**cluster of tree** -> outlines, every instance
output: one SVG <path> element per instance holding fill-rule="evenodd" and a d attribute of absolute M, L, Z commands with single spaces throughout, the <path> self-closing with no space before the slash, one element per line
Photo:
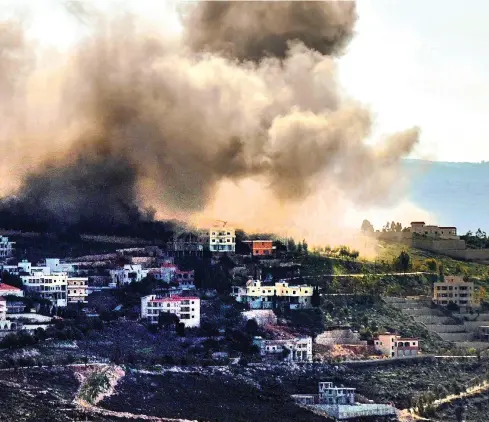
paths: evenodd
<path fill-rule="evenodd" d="M 350 260 L 354 260 L 358 259 L 359 255 L 359 251 L 352 249 L 346 245 L 342 245 L 335 248 L 331 248 L 330 246 L 327 246 L 315 248 L 315 252 L 324 253 L 330 256 L 334 256 L 338 257 L 342 259 Z"/>
<path fill-rule="evenodd" d="M 403 230 L 402 224 L 399 222 L 395 223 L 397 222 L 392 221 L 391 223 L 387 222 L 382 228 L 382 232 L 402 232 Z"/>
<path fill-rule="evenodd" d="M 396 222 L 392 221 L 393 222 L 387 222 L 382 228 L 382 232 L 402 232 L 403 230 L 402 224 L 400 222 Z M 361 226 L 361 231 L 365 233 L 372 233 L 375 231 L 374 226 L 369 222 L 371 221 L 364 219 Z"/>
<path fill-rule="evenodd" d="M 394 269 L 398 271 L 407 272 L 411 267 L 411 260 L 410 256 L 406 251 L 402 251 L 399 256 L 394 259 L 393 265 Z"/>
<path fill-rule="evenodd" d="M 22 283 L 21 278 L 17 275 L 11 274 L 7 271 L 3 271 L 1 275 L 1 279 L 3 283 L 19 288 L 22 288 Z"/>
<path fill-rule="evenodd" d="M 12 349 L 35 345 L 46 339 L 53 338 L 59 340 L 81 340 L 93 330 L 104 330 L 104 323 L 98 318 L 78 318 L 73 320 L 61 320 L 50 326 L 45 330 L 42 328 L 38 328 L 32 332 L 24 330 L 21 330 L 15 333 L 11 333 L 5 336 L 0 343 L 0 348 L 7 348 Z"/>
<path fill-rule="evenodd" d="M 161 330 L 161 328 L 169 329 L 170 327 L 174 327 L 176 334 L 182 337 L 186 336 L 185 335 L 185 323 L 181 322 L 178 316 L 174 314 L 166 312 L 160 312 L 158 316 L 158 326 Z"/>
<path fill-rule="evenodd" d="M 305 239 L 302 240 L 302 242 L 296 242 L 293 238 L 289 238 L 288 240 L 287 238 L 287 250 L 292 253 L 299 255 L 307 255 L 308 253 L 308 245 Z"/>
<path fill-rule="evenodd" d="M 37 328 L 32 334 L 27 331 L 23 330 L 13 333 L 7 334 L 0 342 L 0 348 L 6 348 L 11 349 L 23 347 L 36 345 L 41 341 L 47 339 L 47 333 L 41 328 Z"/>
<path fill-rule="evenodd" d="M 467 247 L 474 248 L 489 248 L 489 239 L 485 231 L 483 231 L 479 228 L 475 233 L 469 231 L 464 235 L 459 237 L 466 242 Z"/>

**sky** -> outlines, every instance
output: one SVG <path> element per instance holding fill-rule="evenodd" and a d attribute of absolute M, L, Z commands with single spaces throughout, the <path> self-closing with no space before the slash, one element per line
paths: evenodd
<path fill-rule="evenodd" d="M 484 118 L 489 105 L 489 84 L 484 76 L 489 74 L 489 48 L 486 41 L 489 37 L 487 22 L 489 3 L 485 0 L 473 0 L 466 2 L 451 0 L 358 0 L 359 18 L 356 29 L 357 33 L 347 52 L 339 61 L 339 78 L 346 94 L 369 106 L 375 117 L 373 139 L 413 126 L 421 127 L 421 142 L 412 157 L 444 161 L 478 161 L 489 160 L 489 147 L 486 137 L 489 127 L 489 120 Z M 62 4 L 70 0 L 0 0 L 0 18 L 22 9 L 30 25 L 29 35 L 43 45 L 60 49 L 67 48 L 85 34 L 86 30 L 73 16 L 69 16 Z M 153 21 L 155 25 L 177 34 L 180 27 L 175 9 L 176 1 L 138 0 L 86 0 L 81 2 L 87 8 L 95 6 L 100 9 L 111 10 L 129 9 Z"/>

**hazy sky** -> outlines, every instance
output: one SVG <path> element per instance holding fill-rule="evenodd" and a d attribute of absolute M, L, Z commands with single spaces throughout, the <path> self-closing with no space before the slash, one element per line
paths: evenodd
<path fill-rule="evenodd" d="M 489 160 L 489 147 L 486 137 L 489 127 L 484 114 L 489 108 L 489 83 L 483 75 L 489 75 L 489 48 L 486 41 L 489 37 L 489 2 L 485 0 L 472 0 L 465 2 L 450 0 L 359 0 L 358 5 L 359 18 L 356 37 L 352 42 L 346 55 L 340 61 L 340 79 L 348 94 L 370 106 L 376 117 L 375 135 L 393 132 L 415 125 L 422 127 L 421 143 L 414 156 L 447 161 L 474 161 Z M 4 16 L 24 4 L 31 27 L 30 36 L 45 44 L 65 47 L 77 40 L 85 31 L 60 5 L 64 0 L 0 0 L 0 9 Z M 87 0 L 80 3 L 106 9 L 120 10 L 120 3 L 173 31 L 178 31 L 178 24 L 172 1 L 142 0 L 99 0 L 91 2 Z"/>

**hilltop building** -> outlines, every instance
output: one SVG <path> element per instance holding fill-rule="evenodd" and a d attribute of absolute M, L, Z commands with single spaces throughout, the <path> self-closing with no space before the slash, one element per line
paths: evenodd
<path fill-rule="evenodd" d="M 463 277 L 457 276 L 444 276 L 443 281 L 434 282 L 433 293 L 433 302 L 439 305 L 447 306 L 451 301 L 461 308 L 473 308 L 479 306 L 475 293 L 473 282 L 468 282 L 464 281 Z"/>
<path fill-rule="evenodd" d="M 250 240 L 242 242 L 249 245 L 253 256 L 273 256 L 275 248 L 272 240 Z"/>
<path fill-rule="evenodd" d="M 307 308 L 311 306 L 311 300 L 313 293 L 313 287 L 309 285 L 291 285 L 283 280 L 275 283 L 266 283 L 259 280 L 249 280 L 245 287 L 235 286 L 232 287 L 232 294 L 238 302 L 247 303 L 253 309 L 270 309 L 274 307 L 274 301 L 277 304 L 285 303 L 292 309 Z"/>
<path fill-rule="evenodd" d="M 374 341 L 375 349 L 390 357 L 396 358 L 403 357 L 410 357 L 418 355 L 419 351 L 419 339 L 415 338 L 406 338 L 390 333 L 379 334 Z"/>
<path fill-rule="evenodd" d="M 192 297 L 176 296 L 163 297 L 155 295 L 149 295 L 141 298 L 141 318 L 147 318 L 150 323 L 154 324 L 158 323 L 158 317 L 161 312 L 163 312 L 175 314 L 186 327 L 200 327 L 200 298 L 191 296 Z"/>
<path fill-rule="evenodd" d="M 235 253 L 236 240 L 235 235 L 235 229 L 227 227 L 214 227 L 209 230 L 209 248 L 211 252 L 216 253 Z"/>
<path fill-rule="evenodd" d="M 263 339 L 262 337 L 256 336 L 253 341 L 253 344 L 257 346 L 260 350 L 260 356 L 265 357 L 274 358 L 279 360 L 283 360 L 287 362 L 312 362 L 312 337 L 298 337 L 289 339 L 271 340 Z"/>
<path fill-rule="evenodd" d="M 426 225 L 425 222 L 411 222 L 411 226 L 408 231 L 412 234 L 429 237 L 443 239 L 448 239 L 457 240 L 461 238 L 457 235 L 457 231 L 456 227 L 445 227 L 433 225 Z"/>

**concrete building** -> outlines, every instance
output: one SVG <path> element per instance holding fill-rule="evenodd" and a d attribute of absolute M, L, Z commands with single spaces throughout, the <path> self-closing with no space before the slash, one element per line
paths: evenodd
<path fill-rule="evenodd" d="M 197 256 L 201 257 L 203 255 L 204 247 L 206 243 L 206 236 L 200 234 L 190 233 L 184 233 L 177 236 L 175 236 L 171 241 L 167 242 L 167 251 L 169 255 L 174 256 L 180 257 L 189 256 Z"/>
<path fill-rule="evenodd" d="M 3 258 L 7 258 L 12 256 L 14 248 L 13 249 L 14 242 L 9 241 L 8 237 L 2 236 L 0 236 L 0 259 Z"/>
<path fill-rule="evenodd" d="M 216 253 L 235 253 L 236 238 L 235 237 L 235 229 L 226 227 L 214 227 L 209 230 L 209 248 L 211 252 Z"/>
<path fill-rule="evenodd" d="M 60 273 L 47 275 L 42 272 L 39 272 L 32 275 L 20 276 L 25 290 L 32 293 L 37 294 L 42 298 L 50 300 L 53 305 L 61 307 L 67 306 L 67 281 L 68 277 L 66 273 Z"/>
<path fill-rule="evenodd" d="M 59 258 L 46 258 L 44 266 L 49 268 L 51 273 L 64 272 L 70 275 L 74 273 L 75 269 L 73 264 L 61 262 Z"/>
<path fill-rule="evenodd" d="M 433 293 L 433 302 L 439 305 L 447 306 L 451 301 L 463 309 L 466 308 L 475 308 L 479 306 L 475 292 L 473 282 L 467 282 L 463 280 L 463 277 L 459 276 L 444 276 L 444 281 L 434 282 Z"/>
<path fill-rule="evenodd" d="M 133 281 L 138 282 L 148 275 L 148 269 L 143 269 L 141 265 L 135 265 L 127 264 L 122 268 L 111 270 L 110 269 L 111 283 L 114 286 L 128 284 Z"/>
<path fill-rule="evenodd" d="M 249 280 L 244 287 L 232 286 L 232 294 L 238 302 L 248 303 L 251 309 L 262 309 L 273 308 L 274 301 L 276 300 L 277 304 L 284 303 L 292 309 L 307 308 L 311 306 L 311 300 L 313 293 L 313 287 L 309 285 L 289 285 L 288 282 L 282 281 L 274 283 L 265 283 L 260 280 Z"/>
<path fill-rule="evenodd" d="M 248 241 L 244 241 L 244 243 L 247 243 L 250 247 L 253 256 L 272 256 L 274 252 L 275 247 L 273 245 L 273 241 L 271 240 L 252 240 Z"/>
<path fill-rule="evenodd" d="M 173 296 L 165 297 L 154 295 L 149 295 L 141 298 L 141 318 L 147 318 L 149 322 L 154 324 L 158 323 L 158 317 L 161 312 L 163 312 L 175 314 L 186 327 L 200 327 L 200 298 L 196 297 Z"/>
<path fill-rule="evenodd" d="M 272 340 L 262 339 L 264 338 L 258 336 L 254 337 L 253 344 L 257 346 L 260 350 L 260 355 L 263 357 L 267 357 L 288 362 L 312 362 L 312 337 L 300 337 L 288 339 Z"/>
<path fill-rule="evenodd" d="M 355 403 L 355 388 L 335 387 L 332 382 L 319 382 L 319 402 L 323 404 L 345 405 L 349 404 L 351 405 Z"/>
<path fill-rule="evenodd" d="M 379 334 L 374 341 L 375 347 L 376 350 L 381 352 L 385 355 L 393 358 L 406 357 L 410 357 L 418 355 L 419 351 L 419 339 L 415 338 L 406 338 L 390 333 Z"/>
<path fill-rule="evenodd" d="M 296 394 L 291 396 L 294 401 L 299 405 L 306 406 L 316 413 L 326 415 L 338 420 L 345 420 L 364 417 L 369 417 L 398 416 L 398 412 L 393 406 L 389 405 L 369 403 L 370 404 L 361 404 L 355 402 L 355 388 L 339 387 L 335 387 L 332 382 L 319 382 L 319 394 Z"/>
<path fill-rule="evenodd" d="M 87 292 L 88 284 L 88 278 L 84 277 L 67 277 L 67 293 L 68 303 L 78 303 L 76 302 L 86 303 L 88 294 Z"/>
<path fill-rule="evenodd" d="M 7 296 L 13 296 L 22 297 L 24 296 L 24 292 L 20 289 L 16 287 L 3 283 L 0 282 L 0 296 L 4 297 Z"/>

